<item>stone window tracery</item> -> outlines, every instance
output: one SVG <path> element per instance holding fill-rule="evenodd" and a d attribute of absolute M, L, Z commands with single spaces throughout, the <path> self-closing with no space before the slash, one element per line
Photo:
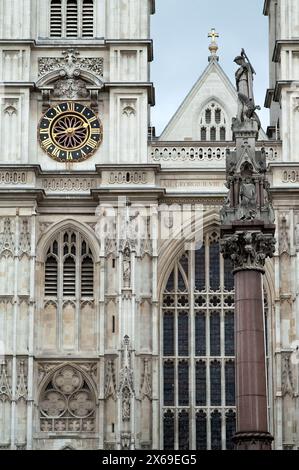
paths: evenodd
<path fill-rule="evenodd" d="M 202 141 L 225 141 L 227 138 L 227 120 L 226 115 L 224 111 L 216 102 L 212 101 L 204 110 L 201 115 L 200 120 L 200 136 Z"/>
<path fill-rule="evenodd" d="M 235 357 L 234 334 L 234 281 L 230 262 L 223 259 L 219 247 L 219 237 L 217 232 L 213 231 L 205 235 L 202 247 L 195 251 L 188 251 L 177 259 L 166 283 L 162 304 L 162 363 L 163 389 L 162 405 L 163 427 L 163 445 L 165 450 L 192 449 L 202 450 L 232 449 L 231 439 L 235 432 L 236 424 L 235 399 Z M 265 318 L 267 327 L 268 311 L 267 296 L 265 292 Z"/>
<path fill-rule="evenodd" d="M 96 402 L 94 393 L 84 375 L 77 369 L 68 365 L 55 372 L 48 380 L 41 393 L 39 402 L 40 424 L 40 430 L 43 432 L 67 433 L 80 432 L 96 432 L 96 426 L 95 416 L 96 406 Z"/>
<path fill-rule="evenodd" d="M 50 5 L 50 38 L 76 38 L 80 37 L 85 38 L 90 38 L 94 37 L 94 0 L 51 0 Z"/>
<path fill-rule="evenodd" d="M 206 235 L 203 246 L 197 251 L 188 251 L 176 262 L 167 282 L 163 298 L 162 314 L 163 344 L 164 401 L 163 406 L 164 449 L 209 449 L 228 448 L 227 437 L 231 435 L 235 420 L 234 359 L 233 310 L 234 288 L 233 279 L 230 269 L 226 266 L 219 249 L 219 239 L 216 231 Z"/>

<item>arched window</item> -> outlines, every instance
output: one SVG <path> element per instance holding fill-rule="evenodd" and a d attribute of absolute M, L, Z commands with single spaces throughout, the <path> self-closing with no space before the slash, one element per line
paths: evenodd
<path fill-rule="evenodd" d="M 234 290 L 233 275 L 220 254 L 218 234 L 212 233 L 206 236 L 204 244 L 199 250 L 186 252 L 176 263 L 167 283 L 163 297 L 163 349 L 164 399 L 163 403 L 164 429 L 164 447 L 169 450 L 173 444 L 179 449 L 192 449 L 192 441 L 197 449 L 226 448 L 226 435 L 230 435 L 232 426 L 232 418 L 230 414 L 229 429 L 226 429 L 226 414 L 230 409 L 235 414 L 234 369 Z M 195 409 L 196 422 L 194 427 L 191 422 L 192 409 Z M 189 434 L 189 429 L 194 431 L 195 435 Z"/>
<path fill-rule="evenodd" d="M 87 243 L 78 232 L 70 230 L 62 233 L 52 242 L 48 250 L 45 265 L 45 297 L 55 297 L 59 296 L 59 292 L 67 299 L 76 297 L 81 298 L 92 298 L 94 293 L 94 264 L 91 251 Z"/>
<path fill-rule="evenodd" d="M 92 38 L 94 35 L 94 0 L 50 0 L 50 37 L 55 38 L 60 38 L 64 37 L 69 38 Z"/>
<path fill-rule="evenodd" d="M 201 141 L 206 141 L 207 139 L 207 131 L 206 127 L 202 127 L 201 130 Z"/>
<path fill-rule="evenodd" d="M 234 302 L 234 282 L 231 263 L 222 257 L 219 247 L 219 235 L 215 232 L 206 234 L 201 248 L 185 252 L 176 262 L 167 282 L 163 295 L 162 308 L 162 333 L 163 349 L 162 354 L 163 392 L 162 403 L 163 425 L 163 439 L 164 449 L 178 450 L 233 449 L 232 439 L 236 426 L 235 391 Z M 267 303 L 265 303 L 265 316 L 267 320 Z"/>
<path fill-rule="evenodd" d="M 217 140 L 216 137 L 216 129 L 215 127 L 211 127 L 210 132 L 210 139 L 211 141 L 215 141 Z"/>
<path fill-rule="evenodd" d="M 66 434 L 76 432 L 86 432 L 91 433 L 96 432 L 96 398 L 92 388 L 85 376 L 80 370 L 70 365 L 66 365 L 50 376 L 45 385 L 40 396 L 39 403 L 40 432 L 44 433 L 50 433 Z"/>
<path fill-rule="evenodd" d="M 220 107 L 218 103 L 213 101 L 209 103 L 200 116 L 200 133 L 202 141 L 206 140 L 215 141 L 225 141 L 227 137 L 227 121 L 226 116 L 224 110 Z"/>
<path fill-rule="evenodd" d="M 93 255 L 87 240 L 76 230 L 70 229 L 59 232 L 51 242 L 47 250 L 44 266 L 44 283 L 40 301 L 41 305 L 38 329 L 38 346 L 41 351 L 48 352 L 66 352 L 96 351 L 97 329 L 95 294 L 94 290 L 95 268 Z"/>

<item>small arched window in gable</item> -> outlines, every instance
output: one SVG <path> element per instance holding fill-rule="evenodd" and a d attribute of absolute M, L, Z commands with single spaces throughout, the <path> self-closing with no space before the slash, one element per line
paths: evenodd
<path fill-rule="evenodd" d="M 227 120 L 225 112 L 217 102 L 211 101 L 203 110 L 200 116 L 199 122 L 200 124 L 200 138 L 202 142 L 208 140 L 213 142 L 216 141 L 225 141 L 228 135 L 228 131 L 226 125 Z"/>

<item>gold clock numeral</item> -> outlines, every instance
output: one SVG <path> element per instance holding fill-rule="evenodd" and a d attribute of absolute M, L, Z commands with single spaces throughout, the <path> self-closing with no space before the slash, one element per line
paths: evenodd
<path fill-rule="evenodd" d="M 93 140 L 94 139 L 89 139 L 87 143 L 87 145 L 94 149 L 95 148 L 96 148 L 98 144 L 99 143 Z"/>
<path fill-rule="evenodd" d="M 73 160 L 73 158 L 71 154 L 71 152 L 67 152 L 67 160 Z"/>
<path fill-rule="evenodd" d="M 73 112 L 74 110 L 75 112 L 75 103 L 71 102 L 68 102 L 68 110 Z"/>
<path fill-rule="evenodd" d="M 52 152 L 52 155 L 59 158 L 60 150 L 60 149 L 56 147 Z"/>
<path fill-rule="evenodd" d="M 40 134 L 42 135 L 50 133 L 49 132 L 48 128 L 44 129 L 40 129 Z"/>
<path fill-rule="evenodd" d="M 42 141 L 42 145 L 48 150 L 48 149 L 52 144 L 53 146 L 52 140 L 49 138 L 46 139 Z"/>
<path fill-rule="evenodd" d="M 91 135 L 99 135 L 100 133 L 100 129 L 98 128 L 91 128 Z"/>
<path fill-rule="evenodd" d="M 58 113 L 56 114 L 62 114 L 64 111 L 61 110 L 59 106 L 57 106 L 53 109 Z"/>
<path fill-rule="evenodd" d="M 89 123 L 91 123 L 97 120 L 97 117 L 95 116 L 91 117 L 93 118 L 88 119 Z"/>

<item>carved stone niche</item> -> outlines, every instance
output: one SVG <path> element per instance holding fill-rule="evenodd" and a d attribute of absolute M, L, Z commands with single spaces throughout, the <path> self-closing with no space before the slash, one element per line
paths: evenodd
<path fill-rule="evenodd" d="M 41 91 L 43 102 L 43 110 L 46 111 L 50 106 L 52 101 L 79 100 L 88 100 L 93 111 L 98 114 L 98 99 L 99 91 L 103 88 L 104 84 L 101 78 L 103 74 L 103 58 L 79 58 L 79 52 L 75 49 L 70 48 L 62 52 L 62 58 L 55 58 L 43 57 L 39 59 L 39 72 L 41 76 L 36 83 L 36 88 Z"/>

